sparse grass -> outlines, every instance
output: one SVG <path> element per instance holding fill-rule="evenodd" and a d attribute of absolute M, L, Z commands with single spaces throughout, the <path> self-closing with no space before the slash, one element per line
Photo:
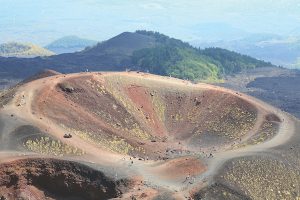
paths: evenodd
<path fill-rule="evenodd" d="M 28 140 L 24 142 L 24 147 L 29 150 L 34 152 L 49 155 L 59 156 L 70 155 L 82 155 L 85 153 L 82 150 L 72 146 L 65 144 L 58 140 L 54 140 L 49 137 L 38 137 L 40 138 L 32 139 L 28 139 Z"/>
<path fill-rule="evenodd" d="M 214 120 L 208 121 L 206 123 L 206 127 L 205 131 L 210 133 L 211 134 L 215 134 L 221 137 L 225 137 L 229 139 L 236 140 L 240 138 L 253 128 L 256 118 L 256 114 L 253 112 L 241 108 L 236 106 L 232 106 L 227 108 L 224 113 L 220 113 L 220 116 Z"/>
<path fill-rule="evenodd" d="M 100 94 L 107 94 L 107 93 L 104 86 L 102 85 L 98 85 L 97 90 Z"/>
<path fill-rule="evenodd" d="M 99 93 L 102 95 L 103 95 L 107 94 L 106 87 L 105 89 L 104 85 L 94 80 L 89 80 L 85 81 L 94 89 L 96 89 L 98 92 Z"/>
<path fill-rule="evenodd" d="M 243 147 L 250 145 L 254 145 L 259 144 L 265 142 L 273 137 L 274 137 L 277 132 L 278 125 L 274 123 L 266 121 L 261 125 L 261 126 L 258 132 L 248 140 L 244 143 L 236 145 L 232 148 L 235 148 L 233 149 Z"/>
<path fill-rule="evenodd" d="M 102 148 L 115 152 L 123 154 L 129 154 L 132 152 L 136 152 L 145 153 L 144 149 L 140 147 L 135 147 L 130 144 L 123 138 L 121 138 L 117 136 L 108 136 L 97 133 L 91 133 L 93 132 L 75 130 L 67 127 L 61 124 L 62 127 L 75 134 L 84 140 L 92 143 L 97 145 L 101 148 Z"/>
<path fill-rule="evenodd" d="M 152 104 L 158 116 L 160 121 L 163 122 L 165 121 L 165 114 L 166 106 L 164 102 L 159 95 L 160 94 L 154 94 L 156 95 L 152 96 L 151 101 L 152 99 Z"/>
<path fill-rule="evenodd" d="M 241 189 L 244 193 L 252 199 L 288 199 L 286 200 L 299 199 L 300 197 L 300 186 L 299 182 L 300 178 L 300 172 L 297 170 L 292 168 L 286 164 L 280 161 L 274 159 L 258 157 L 248 159 L 246 158 L 241 158 L 237 160 L 231 162 L 227 165 L 225 173 L 220 176 L 223 179 L 231 185 L 232 185 L 232 188 L 237 188 Z"/>

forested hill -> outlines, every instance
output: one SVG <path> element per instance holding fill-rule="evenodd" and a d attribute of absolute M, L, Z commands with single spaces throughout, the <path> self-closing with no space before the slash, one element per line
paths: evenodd
<path fill-rule="evenodd" d="M 201 50 L 193 47 L 187 43 L 177 40 L 156 32 L 142 31 L 137 31 L 137 33 L 153 37 L 157 43 L 154 47 L 142 49 L 133 52 L 132 61 L 135 67 L 141 70 L 145 71 L 145 70 L 155 74 L 168 75 L 180 78 L 192 80 L 216 80 L 220 78 L 224 75 L 240 72 L 241 70 L 261 67 L 272 66 L 271 63 L 264 62 L 245 55 L 219 48 L 209 48 Z"/>
<path fill-rule="evenodd" d="M 254 68 L 264 66 L 271 66 L 271 64 L 246 56 L 241 55 L 227 50 L 214 48 L 206 49 L 198 49 L 180 40 L 172 38 L 156 32 L 146 31 L 137 31 L 133 33 L 129 32 L 125 32 L 95 46 L 84 50 L 80 52 L 56 55 L 55 56 L 23 59 L 17 58 L 0 58 L 0 75 L 8 77 L 26 78 L 44 69 L 51 69 L 64 73 L 85 71 L 87 69 L 90 71 L 123 71 L 127 69 L 138 70 L 149 72 L 156 74 L 170 76 L 197 81 L 200 80 L 218 80 L 225 74 L 229 74 L 238 72 L 244 69 Z"/>

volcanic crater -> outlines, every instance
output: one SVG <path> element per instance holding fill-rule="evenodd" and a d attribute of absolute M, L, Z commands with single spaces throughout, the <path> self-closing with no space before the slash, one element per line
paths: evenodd
<path fill-rule="evenodd" d="M 260 175 L 250 170 L 250 166 L 262 164 L 273 167 L 272 161 L 287 163 L 297 162 L 292 159 L 287 161 L 282 156 L 286 151 L 285 147 L 290 141 L 299 139 L 295 134 L 299 121 L 295 118 L 258 100 L 241 93 L 203 83 L 197 84 L 173 78 L 133 72 L 92 72 L 94 73 L 60 74 L 54 73 L 42 78 L 25 82 L 1 94 L 0 105 L 4 105 L 0 111 L 0 137 L 0 197 L 7 199 L 21 198 L 26 199 L 222 199 L 261 199 L 251 181 L 240 184 L 237 180 L 240 175 L 250 172 L 249 177 L 253 182 Z M 287 199 L 300 196 L 300 192 L 296 188 L 300 188 L 297 181 L 291 183 L 290 191 L 284 187 L 261 181 L 258 185 L 267 183 L 271 190 L 276 190 Z M 291 171 L 299 177 L 299 170 L 292 167 Z M 274 176 L 284 176 L 284 170 L 278 172 Z M 260 158 L 265 161 L 252 164 Z M 298 147 L 294 147 L 292 151 L 298 152 Z M 63 137 L 67 134 L 72 136 L 68 138 Z M 284 194 L 283 189 L 289 192 Z"/>

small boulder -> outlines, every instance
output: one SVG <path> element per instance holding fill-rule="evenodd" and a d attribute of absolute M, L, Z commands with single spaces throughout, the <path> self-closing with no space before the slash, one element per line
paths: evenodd
<path fill-rule="evenodd" d="M 72 135 L 70 133 L 66 133 L 65 135 L 64 133 L 64 138 L 72 138 Z"/>

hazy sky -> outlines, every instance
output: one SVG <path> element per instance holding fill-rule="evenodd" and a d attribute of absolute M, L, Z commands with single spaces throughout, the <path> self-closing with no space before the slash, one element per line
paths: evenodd
<path fill-rule="evenodd" d="M 260 33 L 289 34 L 297 32 L 300 36 L 300 0 L 0 0 L 0 42 L 11 41 L 15 41 L 30 42 L 44 45 L 60 37 L 68 35 L 76 35 L 101 41 L 125 31 L 133 31 L 139 29 L 143 29 L 159 31 L 168 35 L 185 40 L 194 40 L 202 37 L 200 33 L 202 27 L 210 24 L 239 29 L 247 32 Z"/>

